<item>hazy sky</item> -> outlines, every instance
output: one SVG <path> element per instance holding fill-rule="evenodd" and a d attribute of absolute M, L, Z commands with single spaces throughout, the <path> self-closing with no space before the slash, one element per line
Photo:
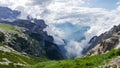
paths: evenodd
<path fill-rule="evenodd" d="M 119 0 L 89 0 L 89 4 L 86 5 L 94 8 L 103 8 L 111 10 L 117 8 L 117 7 L 119 3 L 118 4 Z"/>

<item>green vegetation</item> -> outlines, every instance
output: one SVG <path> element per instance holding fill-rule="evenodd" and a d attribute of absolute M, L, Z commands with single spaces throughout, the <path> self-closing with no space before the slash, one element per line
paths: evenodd
<path fill-rule="evenodd" d="M 12 52 L 5 52 L 0 50 L 0 62 L 6 62 L 10 61 L 11 63 L 8 65 L 3 65 L 5 64 L 1 65 L 0 63 L 0 68 L 2 68 L 6 67 L 7 68 L 7 67 L 11 68 L 15 67 L 13 68 L 17 68 L 18 66 L 21 67 L 19 65 L 14 67 L 14 62 L 15 63 L 18 63 L 26 65 L 32 64 L 36 63 L 36 61 L 30 58 L 23 55 Z M 9 61 L 4 61 L 3 58 L 5 58 Z M 5 67 L 3 67 L 3 66 L 4 66 Z"/>
<path fill-rule="evenodd" d="M 0 23 L 0 29 L 11 32 L 16 33 L 18 33 L 18 31 L 14 29 L 18 28 L 19 28 L 19 27 L 6 24 L 4 24 Z"/>
<path fill-rule="evenodd" d="M 113 50 L 112 50 L 109 52 L 105 54 L 102 54 L 93 56 L 89 56 L 77 59 L 72 60 L 68 60 L 56 61 L 51 61 L 39 63 L 35 65 L 27 67 L 30 68 L 93 68 L 101 66 L 103 66 L 107 63 L 112 59 L 120 55 L 120 49 L 115 50 L 114 48 Z"/>
<path fill-rule="evenodd" d="M 26 49 L 29 44 L 29 47 L 31 43 L 31 47 L 33 44 L 33 48 L 36 44 L 38 44 L 37 40 L 32 39 L 30 36 L 22 32 L 24 29 L 20 27 L 16 26 L 14 26 L 6 24 L 1 24 L 0 22 L 0 68 L 22 68 L 24 66 L 32 65 L 37 63 L 40 62 L 49 60 L 44 56 L 41 56 L 37 57 L 25 54 L 22 54 L 19 52 L 14 51 L 10 49 L 9 48 L 10 44 L 13 48 L 19 49 L 18 50 L 20 49 L 21 50 L 19 47 L 19 46 L 23 46 L 23 50 L 26 46 Z M 34 52 L 34 49 L 33 50 Z"/>
<path fill-rule="evenodd" d="M 6 62 L 10 61 L 11 62 L 7 65 L 3 64 L 0 64 L 0 68 L 20 68 L 25 66 L 23 65 L 27 66 L 28 65 L 32 65 L 38 63 L 39 62 L 46 61 L 48 60 L 44 57 L 38 57 L 30 56 L 22 54 L 19 53 L 14 51 L 8 52 L 7 52 L 0 50 L 0 62 Z M 20 65 L 13 65 L 18 63 L 23 64 L 22 66 Z M 8 61 L 3 60 L 5 57 Z M 5 45 L 4 44 L 4 46 L 5 46 Z"/>

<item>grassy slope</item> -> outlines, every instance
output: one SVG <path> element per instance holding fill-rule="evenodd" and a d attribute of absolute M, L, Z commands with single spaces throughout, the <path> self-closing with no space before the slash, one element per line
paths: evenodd
<path fill-rule="evenodd" d="M 117 50 L 113 50 L 108 53 L 104 54 L 103 54 L 92 56 L 85 57 L 77 59 L 72 60 L 68 60 L 56 61 L 52 61 L 39 63 L 35 65 L 27 67 L 30 68 L 93 68 L 101 66 L 103 66 L 107 63 L 109 63 L 107 62 L 114 58 L 120 55 L 120 49 Z"/>
<path fill-rule="evenodd" d="M 7 25 L 9 24 L 4 24 L 0 23 L 0 29 L 10 32 L 14 32 L 17 33 L 19 31 L 15 30 L 15 26 Z"/>
<path fill-rule="evenodd" d="M 47 59 L 44 57 L 38 57 L 30 56 L 26 55 L 28 56 L 19 53 L 15 51 L 7 52 L 0 50 L 0 62 L 6 62 L 6 61 L 2 59 L 5 58 L 11 62 L 9 65 L 0 64 L 0 68 L 19 68 L 23 67 L 18 65 L 19 66 L 16 65 L 15 67 L 14 63 L 19 63 L 27 65 L 32 65 L 42 61 L 46 61 Z M 2 31 L 4 33 L 9 32 L 10 33 L 14 33 L 15 34 L 20 33 L 20 31 L 21 27 L 13 26 L 6 24 L 1 24 L 0 22 L 0 31 Z M 1 42 L 0 41 L 0 46 L 4 46 L 2 47 L 7 46 Z"/>
<path fill-rule="evenodd" d="M 4 65 L 0 64 L 0 68 L 20 68 L 24 66 L 16 65 L 15 67 L 14 63 L 18 63 L 26 65 L 31 65 L 35 64 L 39 62 L 45 61 L 45 58 L 39 57 L 28 56 L 12 51 L 14 52 L 5 52 L 0 50 L 0 62 L 4 62 L 3 58 L 7 58 L 10 62 L 13 62 L 8 65 Z M 47 60 L 47 59 L 46 58 L 46 60 Z M 5 62 L 6 62 L 6 61 L 5 60 Z"/>
<path fill-rule="evenodd" d="M 8 65 L 4 65 L 0 64 L 0 68 L 8 68 L 6 67 L 11 68 L 20 68 L 19 64 L 18 66 L 15 66 L 12 64 L 16 63 L 20 63 L 25 65 L 34 64 L 37 62 L 35 60 L 30 58 L 23 55 L 12 52 L 6 52 L 0 51 L 0 61 L 5 62 L 1 59 L 3 58 L 7 58 L 10 62 L 13 62 Z"/>

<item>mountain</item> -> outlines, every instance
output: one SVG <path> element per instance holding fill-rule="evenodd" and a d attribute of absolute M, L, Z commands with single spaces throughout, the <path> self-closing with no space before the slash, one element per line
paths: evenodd
<path fill-rule="evenodd" d="M 119 41 L 120 37 L 120 25 L 116 26 L 113 27 L 113 28 L 106 32 L 101 34 L 100 36 L 95 36 L 92 38 L 91 39 L 89 43 L 90 45 L 91 46 L 87 48 L 86 55 L 83 57 L 69 60 L 53 61 L 44 62 L 38 63 L 34 65 L 27 67 L 30 68 L 55 68 L 53 67 L 62 68 L 119 68 L 120 66 L 120 39 Z"/>
<path fill-rule="evenodd" d="M 16 20 L 12 22 L 5 22 L 3 21 L 3 22 L 1 21 L 1 23 L 4 23 L 4 24 L 9 24 L 13 26 L 14 25 L 14 26 L 22 27 L 26 29 L 24 32 L 26 34 L 33 38 L 32 39 L 36 39 L 39 43 L 38 43 L 38 47 L 36 47 L 36 50 L 37 50 L 37 48 L 38 48 L 38 50 L 40 50 L 40 51 L 36 51 L 36 53 L 38 52 L 41 52 L 41 49 L 44 49 L 46 53 L 48 53 L 48 54 L 46 54 L 48 58 L 49 57 L 50 59 L 55 59 L 56 58 L 56 59 L 60 59 L 60 55 L 62 57 L 61 53 L 60 52 L 59 48 L 57 46 L 55 43 L 52 42 L 54 41 L 53 37 L 48 35 L 47 32 L 43 31 L 43 29 L 47 27 L 47 25 L 45 23 L 44 20 L 37 20 L 37 19 L 34 19 L 34 21 L 32 22 L 30 20 Z M 53 56 L 52 58 L 51 55 L 49 55 L 49 53 L 50 53 L 54 55 L 54 54 L 57 55 L 55 57 Z M 39 53 L 35 55 L 39 56 L 40 54 Z M 35 54 L 34 51 L 32 55 Z M 40 24 L 42 24 L 41 26 Z M 41 46 L 39 47 L 39 46 Z M 37 46 L 37 45 L 36 46 Z M 54 58 L 53 58 L 54 57 Z"/>
<path fill-rule="evenodd" d="M 9 9 L 11 8 L 5 7 L 0 7 L 0 19 L 15 19 L 22 13 L 20 11 L 14 10 Z"/>
<path fill-rule="evenodd" d="M 25 19 L 15 19 L 19 16 L 20 12 L 15 10 L 12 10 L 6 7 L 0 7 L 0 68 L 120 68 L 120 39 L 120 25 L 116 26 L 115 26 L 110 30 L 104 33 L 103 33 L 99 36 L 94 36 L 89 42 L 90 47 L 86 47 L 83 52 L 84 56 L 80 58 L 70 59 L 65 59 L 65 58 L 61 52 L 62 52 L 58 45 L 54 43 L 54 40 L 52 36 L 48 35 L 46 31 L 43 30 L 47 27 L 47 26 L 44 21 L 45 20 L 33 18 L 29 16 L 28 15 L 27 20 Z M 63 23 L 61 24 L 55 24 L 55 26 L 59 28 L 64 32 L 65 32 L 65 37 L 62 39 L 64 40 L 66 44 L 70 41 L 73 40 L 79 42 L 85 38 L 84 33 L 91 27 L 86 26 L 82 26 L 69 23 Z M 6 20 L 6 19 L 10 19 L 10 20 L 14 19 L 15 20 L 11 22 Z"/>
<path fill-rule="evenodd" d="M 111 49 L 118 48 L 120 47 L 119 43 L 120 44 L 119 40 L 120 38 L 120 25 L 117 26 L 115 26 L 110 30 L 104 33 L 99 36 L 95 36 L 91 39 L 89 43 L 90 45 L 90 47 L 86 50 L 91 50 L 87 53 L 89 53 L 89 55 L 98 54 L 105 53 L 111 50 Z"/>
<path fill-rule="evenodd" d="M 15 20 L 14 22 L 2 21 L 1 19 L 0 28 L 0 68 L 2 67 L 3 68 L 9 67 L 14 68 L 19 68 L 23 66 L 25 66 L 36 63 L 37 62 L 48 60 L 57 60 L 64 59 L 64 58 L 60 52 L 60 50 L 56 44 L 54 43 L 53 42 L 53 37 L 48 35 L 47 34 L 47 33 L 42 30 L 47 26 L 43 20 L 40 20 L 34 19 L 34 22 L 32 22 L 28 20 Z M 40 25 L 37 24 L 42 24 L 42 26 Z M 38 58 L 40 59 L 35 59 Z"/>
<path fill-rule="evenodd" d="M 0 68 L 20 68 L 24 66 L 26 66 L 37 63 L 38 62 L 50 60 L 57 60 L 64 59 L 63 55 L 61 54 L 61 50 L 59 48 L 54 42 L 54 41 L 53 37 L 48 35 L 46 31 L 44 31 L 44 28 L 48 27 L 47 26 L 44 21 L 44 20 L 32 18 L 31 19 L 28 15 L 28 19 L 17 19 L 17 17 L 22 13 L 16 10 L 11 10 L 10 8 L 6 7 L 0 7 Z M 9 20 L 12 20 L 12 21 L 11 23 Z M 13 21 L 12 19 L 14 19 Z"/>

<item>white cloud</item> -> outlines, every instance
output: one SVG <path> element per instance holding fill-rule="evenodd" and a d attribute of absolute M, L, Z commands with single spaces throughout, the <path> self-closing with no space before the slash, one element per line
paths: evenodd
<path fill-rule="evenodd" d="M 110 10 L 112 11 L 101 8 L 94 8 L 82 7 L 77 5 L 71 4 L 73 5 L 69 5 L 67 1 L 65 2 L 61 1 L 63 2 L 57 2 L 47 7 L 48 10 L 50 11 L 48 15 L 45 15 L 44 20 L 45 18 L 48 23 L 60 23 L 71 22 L 71 23 L 85 26 L 89 26 L 91 27 L 85 34 L 86 39 L 81 42 L 79 42 L 79 43 L 75 41 L 73 44 L 73 41 L 70 41 L 65 47 L 67 51 L 67 54 L 76 56 L 77 57 L 81 55 L 81 53 L 82 49 L 80 48 L 84 48 L 90 45 L 87 44 L 92 37 L 96 35 L 101 35 L 99 34 L 103 33 L 113 27 L 113 25 L 117 25 L 120 24 L 120 12 L 119 14 L 120 9 L 119 7 L 116 9 Z M 58 36 L 60 35 L 64 35 L 65 32 L 62 33 L 64 34 L 59 34 L 58 32 Z M 57 31 L 55 31 L 50 35 L 55 34 L 53 33 Z M 62 36 L 61 39 L 63 39 Z"/>
<path fill-rule="evenodd" d="M 73 58 L 82 56 L 81 51 L 82 53 L 83 49 L 81 45 L 80 47 L 80 43 L 75 41 L 71 41 L 65 46 L 66 52 L 67 50 L 66 56 L 69 58 Z"/>
<path fill-rule="evenodd" d="M 55 1 L 53 0 L 31 0 L 31 3 L 28 4 L 33 5 L 37 5 L 43 7 L 47 6 L 53 2 Z"/>
<path fill-rule="evenodd" d="M 55 0 L 43 0 L 45 1 L 41 0 L 0 0 L 0 6 L 8 7 L 12 9 L 21 11 L 22 13 L 21 17 L 19 18 L 26 18 L 27 15 L 30 15 L 36 18 L 41 18 L 41 16 L 40 16 L 43 12 L 44 10 L 45 12 L 46 7 L 50 5 L 48 4 L 50 4 Z"/>
<path fill-rule="evenodd" d="M 49 25 L 45 30 L 49 33 L 47 34 L 54 36 L 54 40 L 56 41 L 53 41 L 59 45 L 64 45 L 64 41 L 62 40 L 64 37 L 64 32 L 60 30 L 60 29 L 53 26 L 54 25 Z"/>

